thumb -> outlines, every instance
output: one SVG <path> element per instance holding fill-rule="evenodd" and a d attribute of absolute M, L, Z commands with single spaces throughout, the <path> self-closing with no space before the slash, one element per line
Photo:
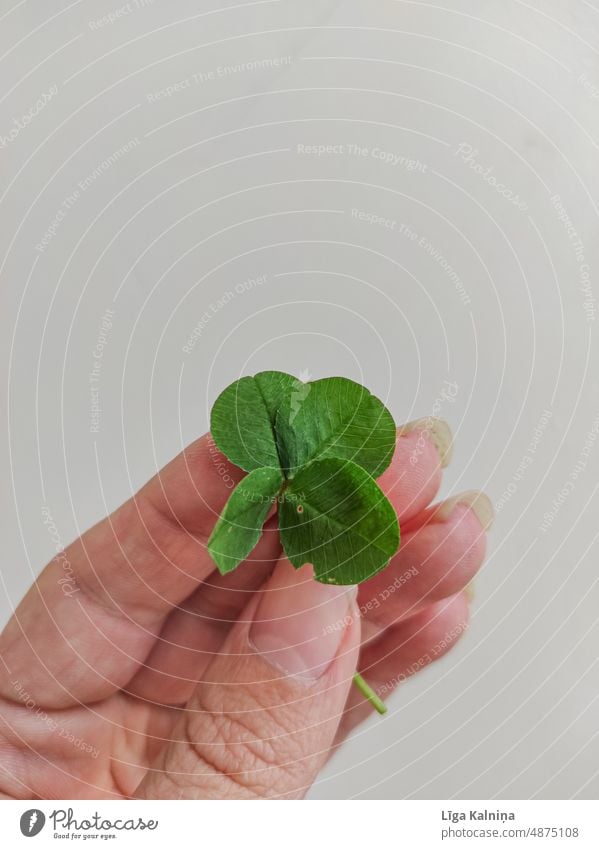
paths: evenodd
<path fill-rule="evenodd" d="M 299 798 L 306 793 L 327 758 L 337 730 L 357 663 L 360 629 L 355 587 L 335 587 L 314 582 L 311 566 L 296 571 L 287 560 L 281 560 L 259 594 L 255 595 L 228 636 L 220 653 L 215 657 L 182 714 L 170 743 L 163 751 L 139 787 L 136 796 L 143 798 Z"/>

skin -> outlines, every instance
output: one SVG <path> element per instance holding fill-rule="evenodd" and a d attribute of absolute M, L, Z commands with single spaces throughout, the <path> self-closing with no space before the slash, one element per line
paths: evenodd
<path fill-rule="evenodd" d="M 356 668 L 387 700 L 393 686 L 418 666 L 437 659 L 455 643 L 468 624 L 467 586 L 484 561 L 486 534 L 474 510 L 460 503 L 441 521 L 432 505 L 442 478 L 441 459 L 433 443 L 416 431 L 399 435 L 394 460 L 379 482 L 396 508 L 402 529 L 402 547 L 385 571 L 360 587 L 331 662 L 316 682 L 288 675 L 252 646 L 251 624 L 264 593 L 273 583 L 301 579 L 281 557 L 275 518 L 270 519 L 261 540 L 248 561 L 225 578 L 216 573 L 204 545 L 230 492 L 231 482 L 223 476 L 223 463 L 234 482 L 244 475 L 216 451 L 208 436 L 195 441 L 125 504 L 70 545 L 65 552 L 70 572 L 66 583 L 64 560 L 52 560 L 26 595 L 0 638 L 0 794 L 7 798 L 299 798 L 305 794 L 330 755 L 373 710 L 350 682 Z M 384 594 L 396 578 L 410 574 L 400 591 Z"/>

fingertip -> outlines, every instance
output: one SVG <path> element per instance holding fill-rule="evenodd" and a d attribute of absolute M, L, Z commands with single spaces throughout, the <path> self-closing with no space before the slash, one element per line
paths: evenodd
<path fill-rule="evenodd" d="M 444 567 L 439 556 L 434 558 L 438 565 L 438 579 L 431 595 L 442 598 L 463 591 L 477 574 L 483 564 L 486 555 L 487 543 L 486 533 L 476 512 L 467 504 L 459 502 L 454 504 L 447 517 L 439 522 L 437 516 L 435 521 L 428 526 L 431 534 L 431 541 L 436 552 L 443 553 Z"/>
<path fill-rule="evenodd" d="M 377 482 L 394 506 L 400 522 L 406 522 L 426 508 L 434 498 L 440 487 L 442 476 L 442 459 L 438 448 L 425 431 L 415 426 L 406 432 L 405 427 L 398 429 L 396 449 L 390 465 Z"/>
<path fill-rule="evenodd" d="M 491 529 L 495 519 L 495 511 L 492 503 L 490 499 L 484 492 L 476 490 L 471 490 L 459 494 L 448 499 L 441 503 L 435 512 L 434 517 L 437 521 L 445 521 L 450 517 L 458 505 L 469 509 L 477 519 L 482 530 L 487 531 Z"/>
<path fill-rule="evenodd" d="M 422 437 L 428 439 L 436 449 L 440 462 L 442 468 L 446 468 L 451 462 L 453 455 L 453 435 L 450 427 L 447 421 L 441 418 L 433 416 L 418 419 L 400 426 L 398 429 L 399 436 L 406 435 L 412 432 L 416 432 L 420 433 Z"/>

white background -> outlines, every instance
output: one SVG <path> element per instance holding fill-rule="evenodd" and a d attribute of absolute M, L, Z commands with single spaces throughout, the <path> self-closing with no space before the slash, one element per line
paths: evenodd
<path fill-rule="evenodd" d="M 587 435 L 599 426 L 595 294 L 581 291 L 580 275 L 589 264 L 592 286 L 598 259 L 599 7 L 585 0 L 389 2 L 315 0 L 236 3 L 153 0 L 101 26 L 96 21 L 120 6 L 104 0 L 0 2 L 0 8 L 0 346 L 6 415 L 1 424 L 2 617 L 5 621 L 36 573 L 55 552 L 41 517 L 48 508 L 65 544 L 123 500 L 207 426 L 209 408 L 219 390 L 241 374 L 274 367 L 316 377 L 339 373 L 362 381 L 387 401 L 398 422 L 440 411 L 456 433 L 456 449 L 442 495 L 484 487 L 498 508 L 488 560 L 477 582 L 471 629 L 454 652 L 401 688 L 384 720 L 374 716 L 326 768 L 311 798 L 596 797 L 599 791 L 597 530 L 599 449 Z M 116 311 L 101 359 L 99 433 L 91 433 L 90 371 L 106 308 Z M 190 354 L 182 350 L 204 312 L 224 296 Z M 68 205 L 64 201 L 111 155 L 112 164 Z M 390 229 L 351 217 L 353 208 L 396 222 Z M 343 145 L 322 157 L 298 152 L 298 145 Z M 25 124 L 22 118 L 55 85 L 57 94 Z M 262 275 L 266 282 L 228 299 L 237 284 Z M 571 238 L 551 199 L 558 194 L 571 221 Z M 446 380 L 458 385 L 456 399 L 437 403 Z M 37 247 L 61 209 L 62 217 L 43 252 Z M 461 143 L 477 151 L 470 163 L 456 153 Z M 291 63 L 266 68 L 264 60 L 291 56 Z M 394 165 L 379 158 L 378 152 L 406 158 Z M 127 154 L 112 157 L 133 139 L 140 140 Z M 350 154 L 350 144 L 367 150 L 365 157 Z M 157 94 L 186 80 L 170 97 Z"/>

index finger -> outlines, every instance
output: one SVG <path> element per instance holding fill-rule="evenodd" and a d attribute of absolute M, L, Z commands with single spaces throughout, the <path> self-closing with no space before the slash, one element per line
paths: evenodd
<path fill-rule="evenodd" d="M 0 695 L 12 700 L 20 699 L 14 682 L 19 681 L 34 700 L 46 707 L 63 707 L 78 701 L 101 700 L 127 683 L 148 654 L 168 612 L 186 598 L 214 568 L 206 549 L 207 537 L 231 490 L 243 474 L 215 450 L 209 436 L 204 436 L 180 454 L 125 504 L 70 545 L 48 565 L 22 601 L 0 638 Z"/>

